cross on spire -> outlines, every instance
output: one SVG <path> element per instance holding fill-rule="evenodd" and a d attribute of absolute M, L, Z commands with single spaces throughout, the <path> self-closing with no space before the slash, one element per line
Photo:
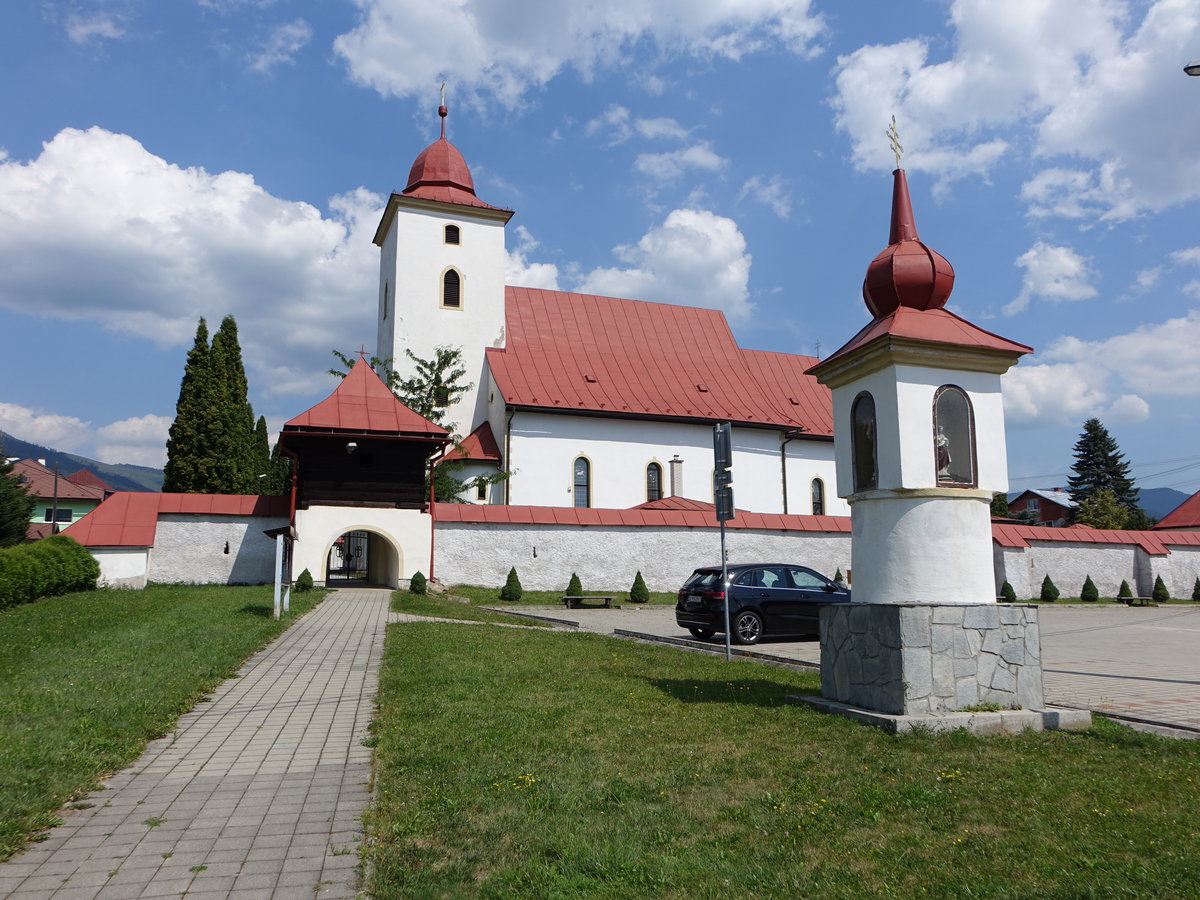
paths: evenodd
<path fill-rule="evenodd" d="M 891 117 L 891 122 L 889 127 L 885 133 L 889 139 L 891 149 L 894 154 L 896 162 L 896 168 L 900 169 L 900 162 L 904 149 L 900 142 L 894 113 Z"/>
<path fill-rule="evenodd" d="M 366 360 L 366 354 L 365 345 L 360 344 L 360 350 L 356 351 L 358 355 L 361 359 Z"/>
<path fill-rule="evenodd" d="M 441 119 L 441 139 L 445 139 L 445 122 L 448 112 L 445 102 L 445 89 L 446 81 L 441 82 L 441 100 L 438 111 L 438 114 Z"/>

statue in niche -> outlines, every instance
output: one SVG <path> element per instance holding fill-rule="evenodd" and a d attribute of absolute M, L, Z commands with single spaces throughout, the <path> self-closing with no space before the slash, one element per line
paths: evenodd
<path fill-rule="evenodd" d="M 934 400 L 934 446 L 937 483 L 941 485 L 974 486 L 976 479 L 973 438 L 973 417 L 969 399 L 961 388 L 949 385 L 939 388 Z"/>
<path fill-rule="evenodd" d="M 873 397 L 868 393 L 864 392 L 855 399 L 852 409 L 852 446 L 854 485 L 855 491 L 875 488 L 878 482 L 876 444 L 876 421 Z"/>

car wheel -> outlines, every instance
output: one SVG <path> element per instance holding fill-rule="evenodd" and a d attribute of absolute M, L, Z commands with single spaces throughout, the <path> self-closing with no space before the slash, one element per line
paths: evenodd
<path fill-rule="evenodd" d="M 737 614 L 734 621 L 733 630 L 736 643 L 744 645 L 757 644 L 762 636 L 762 621 L 757 613 L 746 611 Z"/>
<path fill-rule="evenodd" d="M 689 627 L 688 630 L 695 638 L 702 640 L 708 640 L 714 636 L 715 632 L 707 629 L 693 627 Z"/>

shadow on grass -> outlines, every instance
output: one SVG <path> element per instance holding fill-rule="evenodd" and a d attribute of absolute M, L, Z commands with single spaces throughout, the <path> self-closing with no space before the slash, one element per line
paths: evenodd
<path fill-rule="evenodd" d="M 266 618 L 273 616 L 273 605 L 268 605 L 253 603 L 247 603 L 239 610 L 239 612 Z"/>
<path fill-rule="evenodd" d="M 709 680 L 644 678 L 647 683 L 673 698 L 685 703 L 734 703 L 740 705 L 773 708 L 792 704 L 785 696 L 799 692 L 797 688 L 766 679 Z M 819 685 L 814 684 L 814 690 L 819 694 Z"/>

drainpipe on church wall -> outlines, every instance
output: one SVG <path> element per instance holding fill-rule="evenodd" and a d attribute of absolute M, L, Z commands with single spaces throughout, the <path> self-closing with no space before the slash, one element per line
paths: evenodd
<path fill-rule="evenodd" d="M 504 480 L 504 505 L 511 505 L 511 485 L 513 468 L 511 464 L 511 444 L 512 422 L 515 415 L 515 410 L 509 410 L 507 415 L 505 431 L 505 447 L 503 464 L 504 470 L 509 473 L 509 477 Z"/>
<path fill-rule="evenodd" d="M 783 499 L 782 510 L 784 515 L 789 513 L 788 498 L 788 486 L 786 462 L 787 462 L 786 450 L 787 444 L 791 441 L 797 439 L 803 432 L 803 428 L 781 432 L 781 475 Z"/>

